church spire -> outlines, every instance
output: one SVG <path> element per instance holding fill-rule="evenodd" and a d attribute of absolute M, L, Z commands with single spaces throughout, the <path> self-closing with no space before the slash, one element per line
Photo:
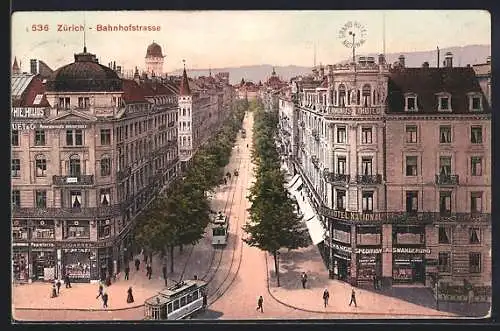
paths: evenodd
<path fill-rule="evenodd" d="M 12 68 L 12 73 L 16 73 L 16 74 L 20 73 L 20 68 L 17 62 L 17 58 L 15 56 L 14 61 Z"/>
<path fill-rule="evenodd" d="M 185 60 L 183 60 L 184 67 L 183 71 L 183 75 L 182 80 L 180 86 L 180 95 L 184 96 L 192 94 L 191 93 L 189 86 L 189 83 L 186 70 L 185 64 Z"/>

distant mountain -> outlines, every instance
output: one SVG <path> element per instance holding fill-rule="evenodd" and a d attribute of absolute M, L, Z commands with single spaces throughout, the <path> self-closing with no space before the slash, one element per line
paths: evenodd
<path fill-rule="evenodd" d="M 441 67 L 446 52 L 452 52 L 453 56 L 453 66 L 463 66 L 484 63 L 487 57 L 491 55 L 491 45 L 466 45 L 468 46 L 444 48 L 440 49 L 440 57 Z M 247 66 L 210 69 L 213 75 L 219 72 L 229 72 L 230 84 L 238 84 L 243 77 L 247 81 L 253 81 L 254 83 L 263 82 L 268 79 L 273 69 L 273 65 L 263 64 L 261 65 L 251 65 Z M 404 53 L 390 53 L 386 54 L 386 59 L 387 63 L 391 63 L 398 61 L 398 57 L 402 54 L 405 56 L 405 62 L 407 67 L 420 67 L 422 63 L 427 61 L 431 67 L 436 67 L 437 61 L 437 49 L 433 50 L 409 52 Z M 291 65 L 287 66 L 278 66 L 274 67 L 279 77 L 285 80 L 288 80 L 293 77 L 311 73 L 312 67 L 307 67 Z M 188 75 L 192 77 L 204 76 L 208 76 L 209 69 L 188 70 Z M 373 53 L 369 54 L 358 54 L 362 56 L 373 56 L 377 59 L 378 54 Z M 182 68 L 171 73 L 171 75 L 181 75 Z"/>

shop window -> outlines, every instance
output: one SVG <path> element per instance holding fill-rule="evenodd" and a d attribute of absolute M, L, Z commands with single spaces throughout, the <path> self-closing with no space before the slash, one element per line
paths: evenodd
<path fill-rule="evenodd" d="M 12 130 L 11 135 L 11 145 L 14 146 L 19 146 L 19 131 L 17 130 Z"/>
<path fill-rule="evenodd" d="M 451 271 L 451 253 L 449 252 L 439 252 L 438 257 L 438 271 L 441 272 L 446 273 L 450 273 Z"/>
<path fill-rule="evenodd" d="M 45 177 L 47 174 L 47 161 L 43 155 L 38 155 L 35 160 L 36 176 L 39 177 Z"/>
<path fill-rule="evenodd" d="M 71 155 L 69 161 L 69 175 L 72 176 L 80 176 L 81 174 L 81 164 L 80 157 L 77 155 Z"/>
<path fill-rule="evenodd" d="M 39 226 L 34 229 L 33 236 L 34 239 L 54 239 L 55 235 L 55 232 L 53 224 L 52 226 Z"/>
<path fill-rule="evenodd" d="M 110 145 L 111 143 L 111 130 L 109 129 L 101 129 L 100 131 L 100 135 L 101 145 Z"/>
<path fill-rule="evenodd" d="M 21 173 L 20 164 L 20 159 L 12 159 L 11 164 L 11 176 L 14 177 L 20 177 Z"/>
<path fill-rule="evenodd" d="M 35 146 L 45 146 L 46 144 L 46 135 L 44 130 L 35 130 L 35 140 L 34 142 Z"/>
<path fill-rule="evenodd" d="M 480 244 L 481 242 L 481 233 L 479 228 L 475 228 L 475 227 L 469 229 L 469 243 L 472 244 Z"/>
<path fill-rule="evenodd" d="M 471 213 L 481 213 L 482 211 L 482 192 L 471 192 Z"/>
<path fill-rule="evenodd" d="M 362 157 L 361 166 L 362 164 L 362 175 L 369 176 L 373 174 L 372 167 L 372 158 L 370 157 Z"/>
<path fill-rule="evenodd" d="M 100 173 L 102 177 L 109 176 L 111 173 L 111 158 L 110 158 L 107 156 L 102 156 L 100 163 Z"/>
<path fill-rule="evenodd" d="M 74 208 L 80 208 L 81 206 L 82 200 L 82 196 L 81 191 L 70 191 L 71 207 Z"/>
<path fill-rule="evenodd" d="M 407 191 L 406 194 L 406 212 L 409 213 L 414 213 L 418 212 L 418 191 Z"/>
<path fill-rule="evenodd" d="M 406 126 L 406 142 L 409 143 L 417 143 L 417 126 L 413 125 L 408 125 L 410 126 Z"/>
<path fill-rule="evenodd" d="M 337 173 L 342 175 L 346 174 L 346 157 L 338 157 L 337 160 Z"/>
<path fill-rule="evenodd" d="M 439 226 L 438 233 L 438 243 L 441 244 L 451 244 L 451 227 L 441 226 Z"/>
<path fill-rule="evenodd" d="M 471 158 L 471 175 L 474 176 L 482 176 L 482 157 L 476 156 L 472 157 Z"/>
<path fill-rule="evenodd" d="M 440 126 L 439 129 L 440 135 L 439 142 L 443 144 L 444 143 L 451 143 L 452 141 L 452 131 L 451 126 Z"/>
<path fill-rule="evenodd" d="M 15 226 L 13 227 L 12 228 L 12 236 L 14 240 L 28 240 L 29 238 L 29 231 L 27 227 L 23 227 Z"/>
<path fill-rule="evenodd" d="M 99 221 L 98 230 L 98 235 L 99 239 L 104 239 L 110 237 L 111 233 L 111 227 L 110 220 L 107 220 L 103 221 Z"/>
<path fill-rule="evenodd" d="M 110 205 L 110 200 L 111 190 L 110 188 L 100 189 L 100 204 L 104 206 L 106 206 Z"/>
<path fill-rule="evenodd" d="M 483 139 L 482 138 L 482 127 L 480 126 L 472 126 L 471 129 L 471 143 L 474 144 L 482 144 Z"/>
<path fill-rule="evenodd" d="M 449 156 L 442 156 L 439 158 L 440 168 L 439 174 L 442 176 L 447 176 L 451 175 L 451 157 Z"/>
<path fill-rule="evenodd" d="M 440 214 L 444 216 L 447 216 L 451 214 L 451 192 L 447 191 L 443 192 L 440 192 L 440 200 L 439 202 Z"/>
<path fill-rule="evenodd" d="M 35 204 L 36 208 L 47 208 L 47 191 L 43 190 L 38 190 L 36 191 L 35 192 L 35 200 L 36 198 Z"/>
<path fill-rule="evenodd" d="M 344 211 L 346 208 L 346 191 L 337 189 L 336 192 L 336 206 L 337 210 L 339 210 Z"/>
<path fill-rule="evenodd" d="M 417 165 L 418 157 L 416 156 L 406 156 L 406 176 L 417 176 Z"/>
<path fill-rule="evenodd" d="M 476 252 L 472 252 L 470 253 L 469 254 L 469 272 L 472 273 L 481 273 L 482 266 L 481 261 L 481 253 Z"/>
<path fill-rule="evenodd" d="M 337 127 L 337 143 L 344 144 L 346 143 L 346 127 Z"/>
<path fill-rule="evenodd" d="M 373 195 L 374 195 L 373 191 L 366 192 L 366 191 L 362 193 L 362 207 L 363 213 L 372 213 L 373 211 Z"/>
<path fill-rule="evenodd" d="M 17 208 L 21 207 L 21 198 L 20 191 L 18 190 L 13 190 L 12 193 L 12 206 Z"/>
<path fill-rule="evenodd" d="M 67 221 L 65 226 L 64 233 L 66 239 L 76 239 L 74 238 L 86 239 L 90 238 L 90 226 L 87 224 L 79 224 L 82 222 L 76 221 Z"/>

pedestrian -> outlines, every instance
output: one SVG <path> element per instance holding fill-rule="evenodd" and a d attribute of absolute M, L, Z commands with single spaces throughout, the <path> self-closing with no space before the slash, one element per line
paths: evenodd
<path fill-rule="evenodd" d="M 378 281 L 376 275 L 373 275 L 373 286 L 376 291 L 378 288 Z"/>
<path fill-rule="evenodd" d="M 351 295 L 351 299 L 349 305 L 350 307 L 353 302 L 356 308 L 357 307 L 356 298 L 355 291 L 353 287 L 352 290 Z"/>
<path fill-rule="evenodd" d="M 98 297 L 103 297 L 103 285 L 101 281 L 99 284 L 98 292 L 98 296 L 96 296 L 96 299 L 100 298 Z"/>
<path fill-rule="evenodd" d="M 132 290 L 132 286 L 131 288 L 130 286 L 127 292 L 128 293 L 127 298 L 127 303 L 133 303 L 134 301 Z"/>
<path fill-rule="evenodd" d="M 325 289 L 323 293 L 324 306 L 325 308 L 328 304 L 329 298 L 329 294 L 328 289 Z"/>
<path fill-rule="evenodd" d="M 103 308 L 107 308 L 108 306 L 108 294 L 106 293 L 105 292 L 102 296 L 103 304 Z"/>
<path fill-rule="evenodd" d="M 136 257 L 135 262 L 136 271 L 139 271 L 140 264 L 140 260 L 137 258 Z"/>
<path fill-rule="evenodd" d="M 148 265 L 148 269 L 147 274 L 149 280 L 151 279 L 152 275 L 152 266 L 150 265 Z"/>
<path fill-rule="evenodd" d="M 301 279 L 302 285 L 305 290 L 306 287 L 307 279 L 307 275 L 304 271 L 301 276 Z"/>
<path fill-rule="evenodd" d="M 263 314 L 263 298 L 261 295 L 258 299 L 258 305 L 256 310 L 259 310 L 260 309 Z"/>
<path fill-rule="evenodd" d="M 57 291 L 56 286 L 54 283 L 52 286 L 51 298 L 53 298 L 57 297 Z"/>
<path fill-rule="evenodd" d="M 68 274 L 67 273 L 64 277 L 65 286 L 66 288 L 70 288 L 72 287 L 71 284 L 70 279 Z"/>
<path fill-rule="evenodd" d="M 59 295 L 60 292 L 61 282 L 58 278 L 56 282 L 57 291 L 57 295 Z"/>
<path fill-rule="evenodd" d="M 246 144 L 247 149 L 248 148 L 248 144 Z"/>
<path fill-rule="evenodd" d="M 148 257 L 147 253 L 144 253 L 144 263 L 147 264 L 148 262 Z"/>
<path fill-rule="evenodd" d="M 129 280 L 129 275 L 130 269 L 127 263 L 127 266 L 125 268 L 125 274 L 124 278 L 125 280 Z"/>
<path fill-rule="evenodd" d="M 165 283 L 165 286 L 167 286 L 167 267 L 168 266 L 164 265 L 162 267 L 162 272 Z"/>

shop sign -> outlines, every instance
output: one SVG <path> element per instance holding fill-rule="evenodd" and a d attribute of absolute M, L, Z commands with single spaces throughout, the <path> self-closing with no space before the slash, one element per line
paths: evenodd
<path fill-rule="evenodd" d="M 343 252 L 350 253 L 352 252 L 352 248 L 350 247 L 343 246 L 336 244 L 332 244 L 332 246 L 333 248 Z"/>
<path fill-rule="evenodd" d="M 28 243 L 18 242 L 16 244 L 16 242 L 12 244 L 14 248 L 15 247 L 28 247 Z"/>
<path fill-rule="evenodd" d="M 35 248 L 54 248 L 55 245 L 52 243 L 32 243 L 31 246 Z"/>
<path fill-rule="evenodd" d="M 429 266 L 437 266 L 438 264 L 438 260 L 436 259 L 426 259 L 426 265 Z"/>
<path fill-rule="evenodd" d="M 392 253 L 397 253 L 416 254 L 430 254 L 431 252 L 432 251 L 428 248 L 405 248 L 393 247 Z M 389 250 L 390 252 L 390 249 L 386 249 Z"/>
<path fill-rule="evenodd" d="M 80 243 L 61 243 L 60 246 L 61 248 L 66 249 L 88 249 L 95 248 L 95 243 L 84 243 L 78 242 Z"/>
<path fill-rule="evenodd" d="M 383 220 L 384 214 L 380 213 L 364 213 L 344 211 L 332 210 L 333 209 L 323 208 L 322 211 L 324 216 L 340 219 L 352 221 L 359 221 L 374 222 Z"/>
<path fill-rule="evenodd" d="M 378 254 L 382 252 L 382 249 L 380 248 L 358 248 L 357 250 L 356 248 L 356 253 L 361 254 Z"/>

